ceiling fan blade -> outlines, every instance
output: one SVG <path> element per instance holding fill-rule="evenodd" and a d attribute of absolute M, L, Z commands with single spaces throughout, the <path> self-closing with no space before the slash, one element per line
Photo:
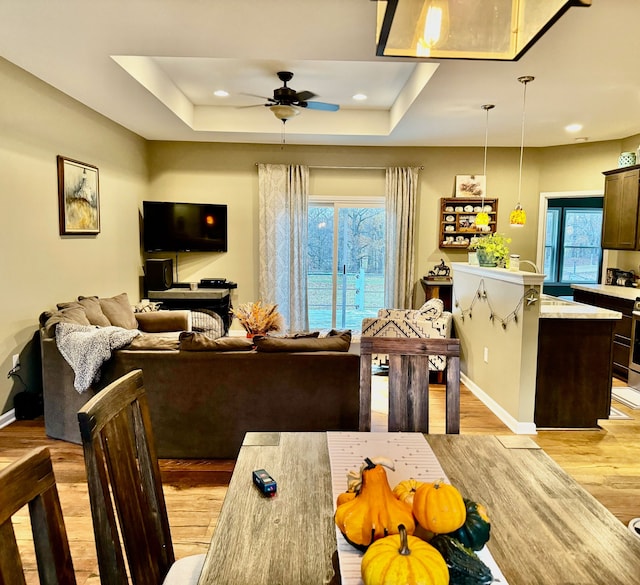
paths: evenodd
<path fill-rule="evenodd" d="M 298 104 L 302 107 L 306 107 L 308 109 L 327 111 L 339 111 L 339 105 L 326 103 L 322 102 L 312 101 L 307 102 L 302 102 Z"/>
<path fill-rule="evenodd" d="M 296 93 L 296 100 L 301 102 L 305 102 L 317 96 L 318 95 L 310 91 L 304 91 Z"/>
<path fill-rule="evenodd" d="M 242 92 L 238 95 L 242 95 L 251 97 L 255 97 L 260 99 L 265 100 L 272 102 L 276 101 L 272 98 L 274 97 L 267 97 L 259 95 L 248 93 L 244 93 Z"/>
<path fill-rule="evenodd" d="M 272 105 L 274 104 L 268 103 L 264 104 L 264 103 L 260 104 L 256 104 L 240 106 L 235 106 L 235 109 L 242 109 L 258 107 L 267 107 Z"/>

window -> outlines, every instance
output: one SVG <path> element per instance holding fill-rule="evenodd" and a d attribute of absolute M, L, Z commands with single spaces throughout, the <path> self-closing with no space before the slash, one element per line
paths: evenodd
<path fill-rule="evenodd" d="M 602 258 L 601 240 L 602 222 L 602 197 L 586 197 L 584 198 L 562 198 L 549 200 L 546 221 L 546 231 L 544 265 L 545 280 L 544 291 L 556 296 L 572 296 L 571 283 L 598 283 L 600 279 Z"/>

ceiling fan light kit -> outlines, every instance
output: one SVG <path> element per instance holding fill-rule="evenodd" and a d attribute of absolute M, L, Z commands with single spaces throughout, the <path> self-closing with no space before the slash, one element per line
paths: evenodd
<path fill-rule="evenodd" d="M 271 105 L 269 108 L 276 118 L 284 122 L 298 115 L 299 115 L 300 111 L 296 108 L 289 105 L 285 105 L 277 104 L 275 105 Z"/>
<path fill-rule="evenodd" d="M 475 0 L 386 0 L 377 2 L 376 54 L 380 56 L 429 58 L 517 60 L 572 6 L 591 6 L 591 0 L 496 0 L 490 2 L 479 2 Z"/>

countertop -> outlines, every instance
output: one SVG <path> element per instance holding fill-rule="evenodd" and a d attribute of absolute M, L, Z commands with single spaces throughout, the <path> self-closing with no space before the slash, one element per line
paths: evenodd
<path fill-rule="evenodd" d="M 640 297 L 640 288 L 632 287 L 625 287 L 609 285 L 595 284 L 571 284 L 572 288 L 594 293 L 630 300 L 635 300 L 636 297 Z"/>
<path fill-rule="evenodd" d="M 622 318 L 622 313 L 615 311 L 590 305 L 562 299 L 548 295 L 541 295 L 540 316 L 541 319 L 595 319 L 614 320 Z M 622 288 L 620 287 L 607 287 L 610 288 Z"/>

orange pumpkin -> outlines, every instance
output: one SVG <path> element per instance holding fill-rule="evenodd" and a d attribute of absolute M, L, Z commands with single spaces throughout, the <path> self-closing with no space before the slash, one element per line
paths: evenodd
<path fill-rule="evenodd" d="M 447 565 L 443 557 L 434 547 L 414 536 L 408 536 L 406 530 L 402 524 L 399 528 L 399 534 L 385 537 L 373 543 L 365 553 L 362 559 L 361 570 L 362 578 L 365 585 L 449 585 L 449 573 Z"/>
<path fill-rule="evenodd" d="M 400 501 L 395 497 L 388 483 L 387 476 L 383 466 L 374 464 L 371 460 L 366 459 L 367 464 L 362 471 L 362 484 L 358 495 L 351 500 L 344 503 L 337 508 L 334 519 L 338 527 L 349 543 L 364 551 L 373 541 L 384 537 L 390 534 L 398 534 L 398 525 L 403 524 L 410 535 L 414 533 L 415 523 L 410 505 Z"/>
<path fill-rule="evenodd" d="M 413 513 L 418 523 L 424 528 L 436 534 L 445 534 L 455 531 L 464 524 L 466 517 L 466 507 L 461 494 L 454 486 L 441 480 L 431 483 L 427 483 L 419 487 L 415 494 L 413 504 Z"/>
<path fill-rule="evenodd" d="M 425 483 L 411 477 L 410 479 L 401 481 L 393 490 L 394 495 L 400 500 L 412 506 L 415 494 L 415 493 L 419 487 Z"/>

